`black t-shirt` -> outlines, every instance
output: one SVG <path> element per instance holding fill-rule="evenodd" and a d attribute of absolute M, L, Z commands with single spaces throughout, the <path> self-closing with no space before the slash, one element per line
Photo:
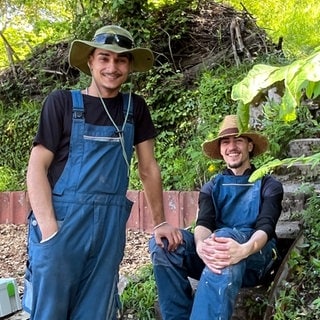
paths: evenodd
<path fill-rule="evenodd" d="M 41 144 L 54 153 L 54 159 L 49 169 L 48 177 L 52 188 L 61 174 L 68 158 L 69 151 L 70 137 L 72 125 L 72 98 L 70 90 L 57 90 L 48 95 L 44 103 L 40 118 L 38 130 L 33 145 Z M 142 142 L 156 137 L 156 131 L 152 121 L 150 113 L 144 99 L 133 93 L 131 97 L 133 104 L 134 141 L 134 146 Z M 98 125 L 113 125 L 105 110 L 99 97 L 95 97 L 87 95 L 83 95 L 84 105 L 84 116 L 87 123 Z M 104 98 L 104 101 L 113 120 L 118 125 L 122 126 L 125 116 L 123 110 L 123 102 L 122 95 L 119 93 L 115 98 Z"/>

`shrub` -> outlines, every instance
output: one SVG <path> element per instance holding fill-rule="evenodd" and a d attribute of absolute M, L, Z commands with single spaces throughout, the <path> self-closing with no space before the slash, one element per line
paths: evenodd
<path fill-rule="evenodd" d="M 0 162 L 0 166 L 6 168 L 6 172 L 13 175 L 11 179 L 10 188 L 14 187 L 18 190 L 25 190 L 25 177 L 28 159 L 33 140 L 37 127 L 40 107 L 38 103 L 25 101 L 18 106 L 12 107 L 4 113 L 4 108 L 0 105 L 1 110 L 0 111 L 1 116 L 0 121 L 0 151 L 1 157 Z"/>
<path fill-rule="evenodd" d="M 17 172 L 16 172 L 10 168 L 6 167 L 0 167 L 0 192 L 8 191 L 12 191 L 19 190 L 20 186 L 19 185 Z"/>

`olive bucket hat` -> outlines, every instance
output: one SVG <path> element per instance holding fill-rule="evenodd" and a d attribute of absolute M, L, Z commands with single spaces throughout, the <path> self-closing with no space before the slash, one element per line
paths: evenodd
<path fill-rule="evenodd" d="M 237 115 L 229 115 L 224 118 L 221 124 L 219 131 L 218 136 L 212 140 L 206 141 L 202 144 L 202 149 L 205 155 L 213 159 L 223 159 L 220 153 L 220 140 L 225 137 L 236 136 L 241 136 L 249 138 L 253 142 L 254 146 L 252 153 L 253 157 L 259 155 L 263 153 L 267 150 L 269 144 L 268 139 L 264 136 L 254 131 L 250 131 L 240 132 L 238 128 L 238 122 Z"/>
<path fill-rule="evenodd" d="M 88 64 L 88 57 L 95 48 L 106 50 L 117 53 L 131 53 L 133 60 L 132 62 L 133 72 L 142 72 L 147 71 L 152 68 L 154 60 L 153 52 L 147 48 L 134 47 L 134 43 L 133 38 L 127 30 L 119 26 L 113 25 L 109 25 L 101 28 L 96 31 L 92 41 L 76 40 L 72 42 L 69 54 L 69 61 L 70 65 L 91 76 L 91 73 Z"/>

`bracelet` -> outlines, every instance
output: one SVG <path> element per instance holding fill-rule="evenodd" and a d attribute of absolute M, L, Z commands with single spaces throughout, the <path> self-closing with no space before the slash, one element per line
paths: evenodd
<path fill-rule="evenodd" d="M 153 228 L 153 232 L 154 231 L 160 227 L 168 223 L 165 221 L 157 225 Z"/>

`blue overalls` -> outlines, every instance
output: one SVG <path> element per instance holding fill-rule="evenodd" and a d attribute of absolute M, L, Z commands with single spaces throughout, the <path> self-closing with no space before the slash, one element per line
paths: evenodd
<path fill-rule="evenodd" d="M 56 217 L 60 227 L 56 236 L 41 244 L 41 234 L 35 218 L 31 213 L 29 224 L 28 253 L 29 257 L 23 302 L 25 311 L 31 312 L 31 319 L 40 320 L 84 320 L 91 319 L 98 320 L 115 319 L 119 302 L 117 287 L 119 265 L 123 257 L 125 242 L 126 223 L 133 203 L 125 197 L 128 186 L 128 160 L 130 162 L 133 151 L 134 132 L 132 102 L 128 107 L 128 95 L 123 95 L 124 112 L 126 117 L 125 125 L 117 130 L 114 126 L 96 126 L 85 122 L 82 96 L 80 91 L 72 91 L 73 103 L 73 117 L 69 157 L 63 172 L 53 189 L 53 203 Z M 125 153 L 127 158 L 127 163 L 122 155 Z M 123 133 L 123 138 L 118 137 Z"/>
<path fill-rule="evenodd" d="M 256 285 L 258 280 L 263 276 L 272 259 L 272 249 L 275 245 L 274 240 L 270 240 L 261 251 L 234 265 L 223 269 L 221 274 L 215 274 L 206 267 L 196 252 L 193 234 L 186 230 L 182 230 L 183 238 L 183 244 L 175 252 L 170 252 L 157 246 L 153 237 L 150 242 L 150 249 L 158 290 L 160 307 L 163 320 L 201 320 L 205 319 L 216 320 L 227 320 L 231 318 L 235 300 L 241 286 L 251 286 Z M 212 196 L 217 215 L 216 221 L 218 229 L 214 232 L 216 236 L 229 237 L 240 243 L 248 241 L 253 232 L 253 228 L 259 211 L 261 195 L 261 179 L 252 184 L 248 184 L 248 176 L 219 175 L 214 178 Z M 194 299 L 188 277 L 200 279 L 197 288 Z"/>

